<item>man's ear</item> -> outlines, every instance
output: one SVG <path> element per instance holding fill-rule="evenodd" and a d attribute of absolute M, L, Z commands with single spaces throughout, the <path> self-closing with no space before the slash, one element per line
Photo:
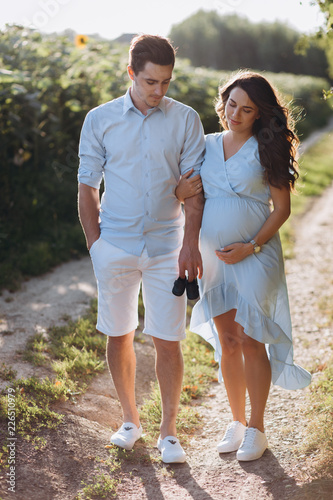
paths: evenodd
<path fill-rule="evenodd" d="M 128 65 L 127 70 L 129 77 L 132 80 L 134 80 L 134 74 L 135 76 L 133 69 L 130 65 Z"/>

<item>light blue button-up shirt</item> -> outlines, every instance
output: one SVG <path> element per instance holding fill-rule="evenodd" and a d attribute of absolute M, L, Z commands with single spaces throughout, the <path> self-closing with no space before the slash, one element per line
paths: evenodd
<path fill-rule="evenodd" d="M 102 238 L 132 254 L 140 256 L 145 245 L 150 257 L 169 253 L 181 244 L 183 236 L 184 215 L 180 203 L 175 195 L 175 189 L 180 176 L 192 168 L 199 174 L 205 147 L 203 128 L 198 114 L 191 108 L 168 97 L 164 97 L 158 106 L 148 110 L 147 116 L 143 114 L 134 106 L 128 89 L 126 95 L 95 108 L 88 113 L 82 127 L 79 150 L 80 163 L 78 177 L 79 182 L 98 189 L 104 176 L 104 192 L 101 199 L 100 220 L 101 234 Z"/>

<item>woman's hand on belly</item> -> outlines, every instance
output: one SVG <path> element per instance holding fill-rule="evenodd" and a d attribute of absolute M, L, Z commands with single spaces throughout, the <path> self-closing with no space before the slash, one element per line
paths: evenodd
<path fill-rule="evenodd" d="M 247 257 L 253 254 L 253 247 L 252 243 L 246 243 L 238 242 L 225 246 L 224 248 L 215 251 L 217 257 L 225 263 L 228 264 L 235 264 L 241 261 Z"/>

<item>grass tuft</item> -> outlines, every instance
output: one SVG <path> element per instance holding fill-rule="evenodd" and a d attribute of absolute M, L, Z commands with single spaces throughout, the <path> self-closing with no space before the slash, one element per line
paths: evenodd
<path fill-rule="evenodd" d="M 47 378 L 41 381 L 34 377 L 26 379 L 13 380 L 11 386 L 15 394 L 15 412 L 16 432 L 29 441 L 34 440 L 38 432 L 43 428 L 55 428 L 62 420 L 63 416 L 52 410 L 51 405 L 57 401 L 67 399 L 69 392 L 68 383 L 56 380 L 51 380 Z M 0 395 L 0 420 L 5 421 L 7 418 L 7 395 L 4 393 Z M 71 388 L 75 388 L 74 383 Z"/>
<path fill-rule="evenodd" d="M 3 362 L 0 368 L 0 378 L 5 381 L 11 381 L 15 380 L 17 373 L 17 372 L 10 367 L 6 367 L 8 366 L 4 363 Z"/>
<path fill-rule="evenodd" d="M 52 363 L 52 367 L 54 371 L 60 378 L 73 379 L 73 380 L 79 378 L 83 380 L 89 379 L 93 375 L 104 370 L 105 368 L 105 363 L 103 359 L 102 361 L 96 351 L 89 350 L 85 347 L 79 349 L 73 345 L 66 349 L 66 356 L 63 356 L 63 360 L 57 360 Z"/>
<path fill-rule="evenodd" d="M 333 478 L 333 356 L 330 361 L 323 370 L 319 380 L 312 386 L 306 414 L 309 422 L 306 437 L 301 450 L 304 453 L 311 455 L 312 459 L 312 465 L 317 473 L 322 477 L 329 478 Z"/>
<path fill-rule="evenodd" d="M 48 361 L 48 354 L 50 350 L 47 341 L 42 333 L 36 333 L 35 335 L 28 339 L 25 349 L 23 353 L 23 359 L 29 362 L 35 366 L 39 366 L 46 365 Z"/>
<path fill-rule="evenodd" d="M 75 498 L 75 500 L 90 500 L 95 499 L 116 497 L 117 495 L 116 489 L 119 483 L 119 479 L 114 478 L 107 474 L 103 473 L 99 473 L 94 475 L 91 479 L 91 483 L 88 484 L 83 482 L 82 485 L 83 487 L 81 491 Z"/>

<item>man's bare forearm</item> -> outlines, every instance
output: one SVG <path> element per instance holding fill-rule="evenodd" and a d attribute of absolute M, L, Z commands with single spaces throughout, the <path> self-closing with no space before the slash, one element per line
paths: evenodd
<path fill-rule="evenodd" d="M 198 245 L 198 242 L 202 219 L 204 204 L 204 197 L 202 193 L 198 194 L 189 198 L 185 199 L 184 204 L 185 216 L 184 239 L 184 243 L 194 244 Z"/>
<path fill-rule="evenodd" d="M 204 197 L 202 193 L 199 194 L 186 199 L 184 204 L 185 212 L 185 221 L 183 245 L 179 258 L 179 273 L 181 277 L 185 277 L 185 272 L 187 269 L 189 281 L 192 281 L 198 274 L 200 279 L 203 273 L 203 269 L 201 257 L 198 247 L 198 243 L 201 224 L 204 205 Z"/>
<path fill-rule="evenodd" d="M 92 245 L 100 236 L 99 216 L 100 204 L 100 199 L 99 190 L 79 182 L 78 195 L 78 207 L 79 219 L 83 229 L 86 239 L 88 249 L 90 249 Z"/>

